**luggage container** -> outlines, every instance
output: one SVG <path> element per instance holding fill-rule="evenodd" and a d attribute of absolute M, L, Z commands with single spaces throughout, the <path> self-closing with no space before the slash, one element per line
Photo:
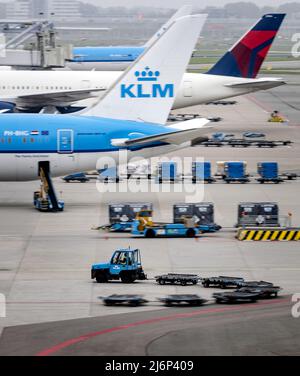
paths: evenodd
<path fill-rule="evenodd" d="M 184 223 L 185 219 L 189 217 L 193 219 L 197 224 L 197 226 L 201 226 L 203 228 L 203 232 L 215 232 L 220 230 L 222 226 L 218 226 L 215 222 L 214 215 L 214 203 L 200 203 L 198 204 L 177 204 L 173 206 L 173 219 L 174 223 Z"/>
<path fill-rule="evenodd" d="M 279 208 L 278 203 L 240 203 L 238 209 L 238 220 L 237 227 L 280 227 Z"/>
<path fill-rule="evenodd" d="M 135 220 L 136 217 L 139 212 L 144 209 L 151 210 L 153 210 L 153 204 L 151 203 L 118 203 L 114 204 L 110 204 L 109 207 L 109 220 L 111 225 L 120 223 L 121 222 L 129 223 Z"/>
<path fill-rule="evenodd" d="M 177 173 L 177 163 L 173 162 L 162 162 L 164 163 L 160 163 L 158 167 L 158 182 L 161 183 L 165 181 L 174 182 L 176 181 L 178 176 Z"/>
<path fill-rule="evenodd" d="M 219 176 L 223 178 L 227 177 L 226 176 L 226 174 L 225 170 L 227 165 L 231 163 L 237 163 L 236 161 L 218 161 L 217 164 L 217 169 L 216 176 Z M 247 162 L 245 161 L 238 162 L 242 164 L 243 162 L 245 171 L 247 170 Z"/>
<path fill-rule="evenodd" d="M 260 162 L 262 163 L 258 163 L 257 168 L 258 166 L 258 173 L 260 176 L 257 180 L 262 184 L 270 182 L 272 182 L 276 184 L 283 182 L 283 179 L 279 177 L 279 167 L 277 162 Z"/>
<path fill-rule="evenodd" d="M 193 183 L 205 181 L 204 182 L 212 183 L 216 179 L 212 178 L 211 167 L 211 162 L 194 162 L 192 165 L 192 181 Z"/>
<path fill-rule="evenodd" d="M 228 183 L 235 182 L 246 183 L 250 181 L 247 174 L 245 162 L 225 162 L 224 169 L 225 176 L 224 180 Z"/>
<path fill-rule="evenodd" d="M 183 223 L 185 217 L 193 216 L 197 217 L 198 223 L 201 224 L 214 224 L 214 203 L 200 203 L 198 204 L 177 204 L 173 206 L 173 213 L 174 223 Z"/>

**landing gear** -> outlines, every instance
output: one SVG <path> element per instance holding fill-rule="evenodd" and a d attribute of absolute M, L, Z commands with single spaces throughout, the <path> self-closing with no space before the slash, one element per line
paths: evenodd
<path fill-rule="evenodd" d="M 57 199 L 57 197 L 52 180 L 50 173 L 50 162 L 39 162 L 39 176 L 41 180 L 41 187 L 40 191 L 34 192 L 34 205 L 36 209 L 42 212 L 58 212 L 64 210 L 64 202 Z"/>

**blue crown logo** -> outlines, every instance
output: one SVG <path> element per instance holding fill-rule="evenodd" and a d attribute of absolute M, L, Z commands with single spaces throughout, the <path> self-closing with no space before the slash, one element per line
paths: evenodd
<path fill-rule="evenodd" d="M 138 81 L 143 82 L 153 82 L 157 81 L 160 76 L 160 72 L 158 71 L 153 71 L 148 67 L 147 67 L 141 72 L 137 71 L 135 72 L 135 76 L 136 76 Z"/>

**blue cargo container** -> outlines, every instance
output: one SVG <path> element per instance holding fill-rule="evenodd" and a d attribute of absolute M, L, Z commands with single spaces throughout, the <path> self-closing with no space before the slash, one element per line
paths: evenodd
<path fill-rule="evenodd" d="M 228 183 L 233 182 L 239 182 L 244 183 L 249 182 L 249 179 L 247 175 L 245 162 L 226 162 L 224 172 L 225 172 L 225 176 L 224 180 Z"/>
<path fill-rule="evenodd" d="M 277 162 L 260 162 L 262 163 L 258 163 L 258 173 L 261 177 L 257 180 L 261 183 L 270 182 L 279 183 L 283 181 L 284 180 L 279 177 L 279 167 Z"/>
<path fill-rule="evenodd" d="M 158 167 L 158 177 L 159 183 L 163 182 L 164 181 L 170 181 L 174 182 L 177 178 L 177 163 L 173 162 L 162 162 L 164 163 L 160 163 Z"/>
<path fill-rule="evenodd" d="M 210 183 L 214 182 L 216 180 L 212 178 L 211 167 L 211 163 L 209 162 L 194 162 L 192 166 L 192 179 L 193 183 L 196 183 L 198 181 L 204 181 Z"/>

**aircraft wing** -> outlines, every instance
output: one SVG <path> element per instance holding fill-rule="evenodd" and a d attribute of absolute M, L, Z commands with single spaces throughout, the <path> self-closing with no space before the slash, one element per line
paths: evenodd
<path fill-rule="evenodd" d="M 204 126 L 210 122 L 206 119 L 195 119 L 193 120 L 166 127 L 171 131 L 162 134 L 147 136 L 134 139 L 120 139 L 112 140 L 112 145 L 120 147 L 129 147 L 142 146 L 146 144 L 157 142 L 179 145 L 193 140 L 198 138 L 203 135 L 207 134 L 212 127 Z"/>
<path fill-rule="evenodd" d="M 9 98 L 12 102 L 19 106 L 26 107 L 51 106 L 64 106 L 69 105 L 75 102 L 93 97 L 93 93 L 98 93 L 108 89 L 103 87 L 95 89 L 87 88 L 89 89 L 71 90 L 43 93 L 44 92 L 39 93 L 26 95 L 21 95 L 14 99 Z"/>
<path fill-rule="evenodd" d="M 258 90 L 269 89 L 277 87 L 286 84 L 286 83 L 283 79 L 271 78 L 269 78 L 264 79 L 257 79 L 245 80 L 245 82 L 240 82 L 225 84 L 226 87 L 241 89 L 249 89 Z"/>

